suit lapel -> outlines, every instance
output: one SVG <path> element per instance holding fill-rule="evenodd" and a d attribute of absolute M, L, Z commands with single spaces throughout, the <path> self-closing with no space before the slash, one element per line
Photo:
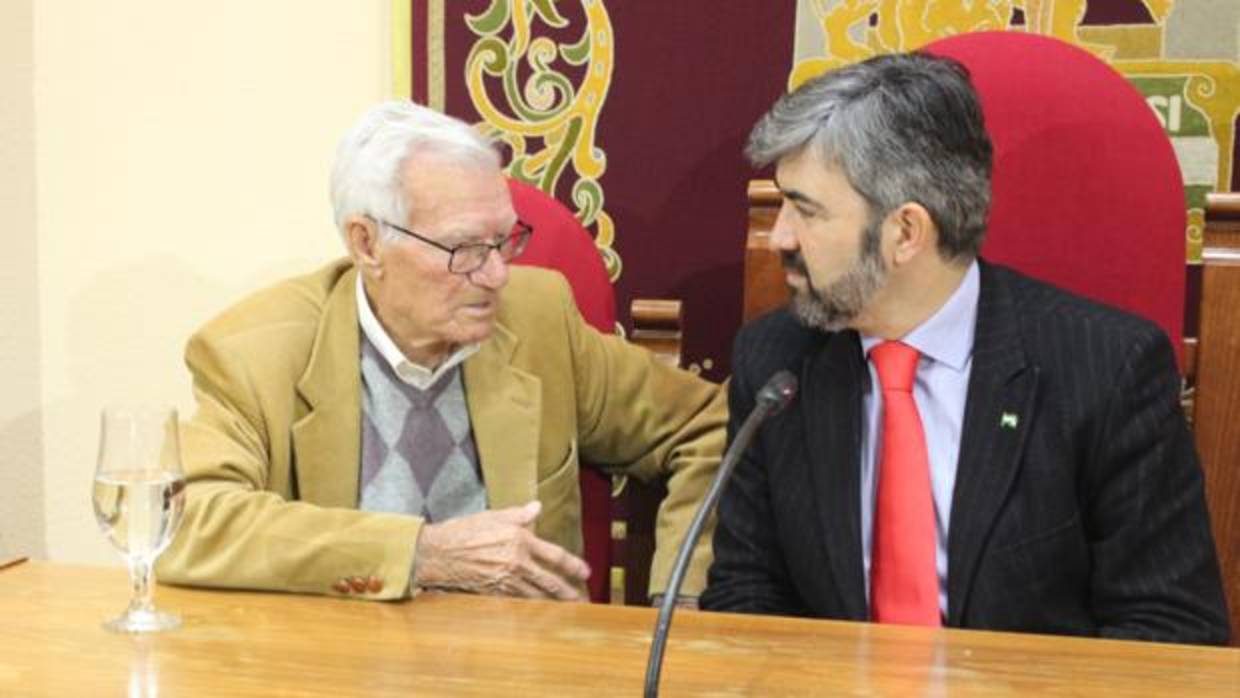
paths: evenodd
<path fill-rule="evenodd" d="M 1019 316 L 1008 286 L 983 263 L 973 356 L 951 514 L 948 557 L 948 625 L 958 625 L 966 605 L 980 555 L 988 539 L 1002 504 L 1015 481 L 1026 439 L 1033 422 L 1039 374 L 1038 367 L 1027 363 L 1020 334 Z"/>
<path fill-rule="evenodd" d="M 537 475 L 541 405 L 541 383 L 537 378 L 512 366 L 510 360 L 519 340 L 504 325 L 497 325 L 495 332 L 479 351 L 464 363 L 464 380 L 467 404 L 490 507 L 494 509 L 520 505 L 537 498 Z"/>
<path fill-rule="evenodd" d="M 860 418 L 862 374 L 864 366 L 856 333 L 849 331 L 830 334 L 820 351 L 807 359 L 803 368 L 801 381 L 808 449 L 807 457 L 814 499 L 818 504 L 820 538 L 845 611 L 850 619 L 867 618 L 860 530 Z"/>
<path fill-rule="evenodd" d="M 356 271 L 351 269 L 339 278 L 327 298 L 308 366 L 296 387 L 308 411 L 292 425 L 293 457 L 297 474 L 298 498 L 325 507 L 356 507 L 358 500 L 361 416 L 360 411 L 359 330 L 356 301 Z"/>

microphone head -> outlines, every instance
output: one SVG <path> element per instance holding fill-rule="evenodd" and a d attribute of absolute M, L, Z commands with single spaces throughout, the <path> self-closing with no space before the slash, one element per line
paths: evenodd
<path fill-rule="evenodd" d="M 778 412 L 787 406 L 797 394 L 798 382 L 795 376 L 789 370 L 781 370 L 772 376 L 759 391 L 757 397 L 757 404 L 770 406 L 771 414 Z"/>

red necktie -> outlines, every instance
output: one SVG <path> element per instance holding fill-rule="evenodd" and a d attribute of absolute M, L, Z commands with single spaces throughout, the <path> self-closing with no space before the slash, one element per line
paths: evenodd
<path fill-rule="evenodd" d="M 911 391 L 919 357 L 918 350 L 899 342 L 889 341 L 874 347 L 870 353 L 882 387 L 883 415 L 881 451 L 870 575 L 872 616 L 877 622 L 940 626 L 939 594 L 936 566 L 936 531 L 927 449 L 922 423 Z"/>

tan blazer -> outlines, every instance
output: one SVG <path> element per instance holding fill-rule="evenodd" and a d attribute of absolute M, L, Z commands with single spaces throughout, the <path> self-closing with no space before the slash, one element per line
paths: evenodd
<path fill-rule="evenodd" d="M 356 310 L 356 273 L 345 259 L 312 274 L 295 278 L 252 295 L 207 324 L 190 339 L 186 352 L 199 410 L 182 428 L 183 457 L 189 483 L 185 519 L 173 544 L 158 561 L 161 581 L 183 584 L 335 594 L 331 585 L 342 577 L 377 576 L 385 585 L 369 598 L 397 598 L 407 593 L 420 517 L 357 511 L 360 464 L 360 407 L 359 328 Z M 581 321 L 564 278 L 552 271 L 514 266 L 503 295 L 495 333 L 463 366 L 466 398 L 490 508 L 504 508 L 539 498 L 544 506 L 535 529 L 540 536 L 580 555 L 582 548 L 578 461 L 613 465 L 644 480 L 670 474 L 669 493 L 660 510 L 651 590 L 664 588 L 676 549 L 717 465 L 725 441 L 726 403 L 721 390 L 689 373 L 661 365 L 650 354 L 618 338 L 598 333 Z M 709 533 L 697 553 L 682 591 L 693 594 L 703 589 L 709 560 Z"/>

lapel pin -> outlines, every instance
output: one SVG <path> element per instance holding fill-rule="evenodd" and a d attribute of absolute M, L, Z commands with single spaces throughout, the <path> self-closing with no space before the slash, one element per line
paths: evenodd
<path fill-rule="evenodd" d="M 1018 414 L 1008 412 L 1004 412 L 1001 416 L 1000 424 L 1001 428 L 1016 429 L 1018 425 Z"/>

